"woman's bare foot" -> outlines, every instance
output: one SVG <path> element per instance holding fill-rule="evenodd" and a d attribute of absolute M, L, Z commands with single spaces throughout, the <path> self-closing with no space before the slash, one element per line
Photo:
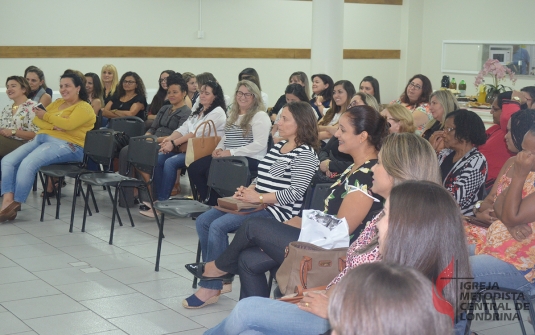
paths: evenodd
<path fill-rule="evenodd" d="M 208 277 L 218 277 L 227 274 L 227 272 L 219 270 L 216 266 L 214 261 L 212 261 L 205 264 L 203 276 Z"/>
<path fill-rule="evenodd" d="M 195 294 L 200 300 L 205 302 L 209 300 L 211 298 L 215 296 L 219 295 L 220 291 L 218 290 L 216 290 L 204 288 L 201 287 Z"/>

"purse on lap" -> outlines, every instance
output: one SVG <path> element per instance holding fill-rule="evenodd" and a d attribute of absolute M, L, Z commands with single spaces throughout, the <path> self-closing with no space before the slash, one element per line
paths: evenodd
<path fill-rule="evenodd" d="M 225 197 L 217 199 L 219 205 L 213 207 L 227 213 L 242 215 L 245 215 L 262 210 L 266 208 L 266 204 L 256 204 L 245 202 L 241 200 L 236 199 L 232 197 Z"/>
<path fill-rule="evenodd" d="M 187 145 L 185 162 L 186 166 L 188 166 L 195 161 L 206 156 L 211 155 L 217 146 L 221 139 L 221 137 L 217 135 L 217 130 L 215 124 L 212 120 L 208 120 L 201 123 L 196 129 L 194 134 L 196 134 L 200 127 L 203 126 L 202 135 L 201 137 L 195 137 L 188 139 Z M 208 135 L 212 134 L 212 126 L 214 130 L 214 136 L 205 136 L 205 132 L 208 125 Z"/>

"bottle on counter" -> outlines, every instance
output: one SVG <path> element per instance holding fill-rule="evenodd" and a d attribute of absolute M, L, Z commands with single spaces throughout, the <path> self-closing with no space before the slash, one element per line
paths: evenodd
<path fill-rule="evenodd" d="M 450 83 L 450 79 L 448 75 L 444 75 L 442 78 L 441 83 L 441 88 L 447 88 L 445 89 L 449 88 Z"/>
<path fill-rule="evenodd" d="M 456 78 L 452 78 L 450 82 L 449 88 L 455 90 L 457 89 L 457 85 L 455 79 Z"/>
<path fill-rule="evenodd" d="M 482 103 L 480 104 L 486 103 L 486 97 L 487 95 L 486 90 L 486 86 L 484 80 L 481 83 L 478 88 L 478 92 L 477 99 L 478 103 Z"/>
<path fill-rule="evenodd" d="M 464 80 L 461 80 L 460 84 L 459 85 L 459 92 L 460 90 L 459 96 L 461 97 L 465 97 L 466 95 L 466 84 Z"/>

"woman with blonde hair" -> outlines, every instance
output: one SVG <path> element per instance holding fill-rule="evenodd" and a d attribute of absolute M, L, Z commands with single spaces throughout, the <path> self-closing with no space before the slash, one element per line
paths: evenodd
<path fill-rule="evenodd" d="M 401 133 L 405 132 L 410 133 L 414 133 L 416 129 L 413 118 L 412 113 L 405 107 L 399 104 L 390 104 L 380 113 L 385 116 L 390 125 L 389 133 Z"/>
<path fill-rule="evenodd" d="M 431 94 L 429 106 L 429 110 L 433 118 L 425 126 L 422 136 L 432 144 L 436 151 L 441 151 L 444 147 L 443 138 L 444 132 L 443 132 L 446 115 L 458 109 L 458 104 L 456 99 L 450 91 L 446 90 L 440 90 Z"/>
<path fill-rule="evenodd" d="M 258 86 L 253 82 L 246 80 L 242 80 L 237 83 L 233 104 L 228 112 L 228 116 L 225 128 L 225 132 L 216 148 L 212 154 L 197 160 L 188 167 L 188 174 L 191 184 L 195 185 L 200 199 L 204 200 L 207 196 L 208 186 L 208 175 L 212 159 L 231 156 L 245 156 L 248 161 L 248 166 L 252 176 L 256 176 L 259 162 L 266 154 L 269 134 L 271 123 L 265 109 Z M 221 197 L 216 192 L 212 190 L 208 204 L 213 205 L 217 205 L 217 198 Z"/>
<path fill-rule="evenodd" d="M 103 89 L 104 107 L 110 101 L 111 101 L 114 95 L 117 90 L 117 87 L 119 83 L 119 79 L 117 70 L 115 66 L 111 64 L 106 64 L 102 67 L 101 74 L 101 85 Z"/>

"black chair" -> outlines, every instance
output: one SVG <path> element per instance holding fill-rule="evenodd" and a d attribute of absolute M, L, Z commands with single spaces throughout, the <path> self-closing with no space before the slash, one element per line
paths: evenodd
<path fill-rule="evenodd" d="M 213 159 L 210 166 L 208 181 L 207 185 L 209 188 L 208 193 L 208 197 L 201 202 L 192 200 L 176 200 L 160 201 L 155 204 L 156 209 L 161 212 L 161 217 L 159 221 L 160 229 L 157 252 L 155 271 L 159 271 L 159 265 L 163 235 L 164 222 L 165 214 L 180 217 L 191 217 L 195 218 L 201 214 L 209 210 L 211 207 L 205 204 L 209 199 L 211 189 L 215 190 L 220 196 L 224 197 L 233 195 L 238 187 L 247 184 L 250 178 L 247 158 L 238 156 Z M 195 262 L 199 262 L 201 254 L 200 241 L 199 243 Z M 195 277 L 193 285 L 193 289 L 197 287 L 197 281 Z"/>
<path fill-rule="evenodd" d="M 73 194 L 73 201 L 71 211 L 71 218 L 69 231 L 72 232 L 73 226 L 76 202 L 77 195 L 81 192 L 83 196 L 83 190 L 80 186 L 79 178 L 82 173 L 93 172 L 86 169 L 87 163 L 90 158 L 99 164 L 109 165 L 112 159 L 114 144 L 113 131 L 107 130 L 97 130 L 89 131 L 86 135 L 84 146 L 84 158 L 82 163 L 71 163 L 50 165 L 41 167 L 39 171 L 44 190 L 43 197 L 40 221 L 43 222 L 46 200 L 50 204 L 48 196 L 46 191 L 48 186 L 48 182 L 50 178 L 58 178 L 58 187 L 53 186 L 56 193 L 56 220 L 59 216 L 61 190 L 61 185 L 66 177 L 74 178 L 75 182 Z M 96 212 L 99 212 L 93 192 L 90 192 Z"/>
<path fill-rule="evenodd" d="M 84 199 L 85 204 L 83 221 L 82 226 L 82 231 L 85 231 L 86 215 L 88 208 L 88 195 L 93 186 L 105 186 L 108 191 L 108 194 L 113 205 L 113 210 L 110 234 L 109 244 L 113 244 L 113 238 L 115 219 L 116 214 L 120 225 L 122 224 L 118 211 L 117 206 L 119 191 L 124 195 L 124 191 L 123 187 L 132 187 L 149 190 L 149 187 L 152 182 L 155 167 L 157 163 L 158 153 L 160 147 L 156 136 L 142 136 L 130 138 L 128 155 L 127 157 L 128 165 L 127 174 L 133 168 L 146 173 L 152 177 L 147 181 L 125 176 L 111 172 L 96 172 L 82 174 L 79 180 L 87 183 L 87 188 L 86 195 Z M 126 207 L 132 228 L 135 226 L 130 212 L 128 207 Z M 149 199 L 155 215 L 156 215 L 151 194 L 148 191 Z M 115 196 L 112 195 L 110 187 L 115 187 Z"/>
<path fill-rule="evenodd" d="M 121 117 L 117 118 L 110 119 L 109 124 L 109 128 L 115 130 L 113 131 L 118 131 L 126 133 L 129 137 L 133 137 L 142 136 L 145 134 L 145 129 L 144 122 L 141 118 L 137 117 Z"/>
<path fill-rule="evenodd" d="M 535 333 L 535 310 L 533 300 L 535 300 L 535 296 L 530 296 L 527 292 L 523 292 L 518 290 L 502 288 L 488 289 L 479 290 L 474 296 L 474 298 L 469 304 L 469 308 L 466 315 L 467 322 L 465 330 L 465 335 L 469 335 L 470 333 L 471 322 L 474 318 L 474 314 L 475 304 L 480 301 L 481 301 L 485 309 L 485 313 L 490 314 L 485 296 L 485 295 L 489 293 L 491 298 L 494 311 L 494 315 L 492 320 L 500 320 L 500 315 L 496 309 L 499 305 L 495 301 L 494 293 L 500 293 L 500 297 L 504 293 L 513 299 L 514 305 L 517 318 L 523 335 L 527 335 L 521 312 L 520 311 L 527 305 L 529 309 L 529 313 L 533 329 Z"/>

